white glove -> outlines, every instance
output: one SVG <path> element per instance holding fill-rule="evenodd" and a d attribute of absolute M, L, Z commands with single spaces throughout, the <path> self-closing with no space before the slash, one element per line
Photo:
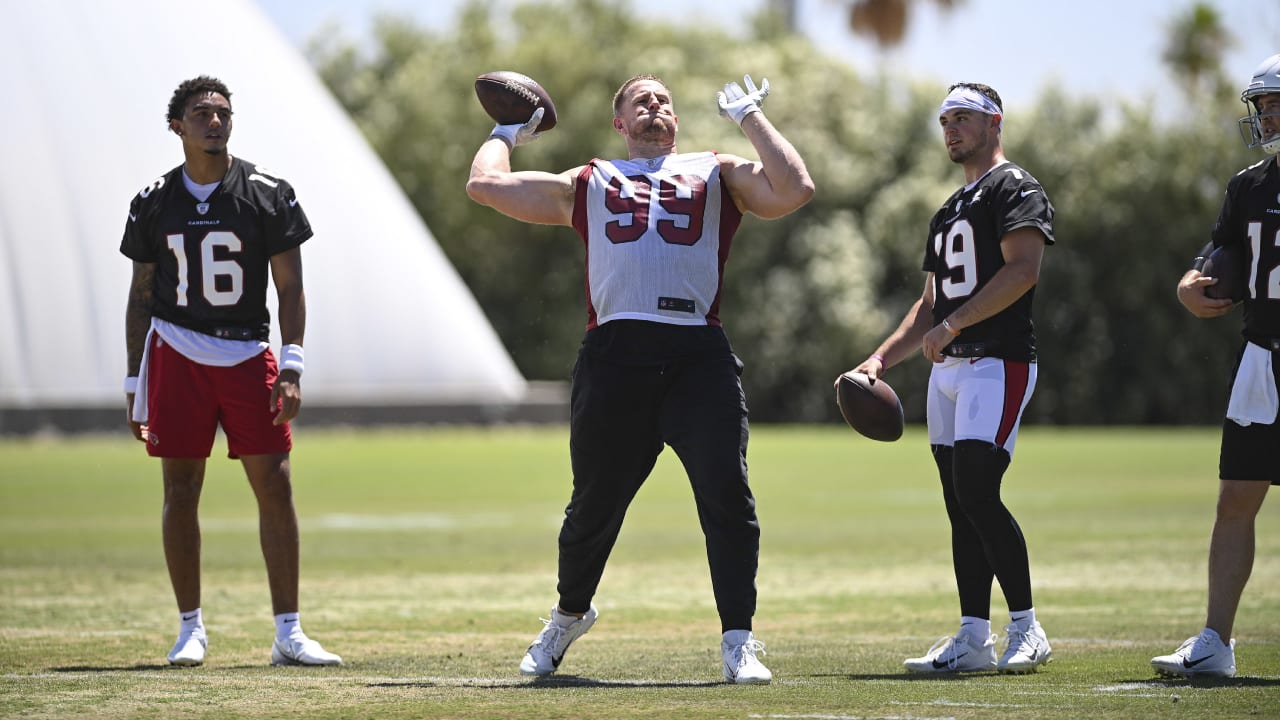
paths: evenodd
<path fill-rule="evenodd" d="M 745 92 L 735 81 L 724 85 L 724 92 L 717 92 L 717 99 L 720 115 L 731 118 L 740 125 L 745 117 L 752 113 L 761 111 L 760 106 L 769 93 L 770 87 L 767 78 L 763 79 L 761 87 L 757 89 L 749 75 L 743 77 L 747 89 Z"/>
<path fill-rule="evenodd" d="M 513 149 L 518 146 L 527 144 L 537 139 L 542 135 L 536 131 L 544 115 L 544 107 L 538 107 L 534 111 L 529 120 L 522 124 L 496 125 L 490 134 L 490 138 L 497 137 L 502 139 Z"/>

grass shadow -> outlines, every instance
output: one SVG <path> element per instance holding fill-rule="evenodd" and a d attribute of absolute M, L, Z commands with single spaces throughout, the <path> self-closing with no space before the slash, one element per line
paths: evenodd
<path fill-rule="evenodd" d="M 187 668 L 166 664 L 138 664 L 130 666 L 70 666 L 49 668 L 49 672 L 64 673 L 134 672 L 152 671 L 159 671 L 171 669 L 181 670 Z"/>
<path fill-rule="evenodd" d="M 610 681 L 571 675 L 526 679 L 514 679 L 508 682 L 467 682 L 465 687 L 489 689 L 534 690 L 547 690 L 561 688 L 616 688 L 639 689 L 672 689 L 710 687 L 715 687 L 729 684 L 724 681 L 670 681 L 666 682 L 637 680 L 633 681 L 622 680 Z M 413 681 L 409 682 L 388 682 L 370 683 L 365 687 L 378 688 L 432 688 L 452 685 L 446 682 Z"/>
<path fill-rule="evenodd" d="M 1165 688 L 1191 687 L 1196 688 L 1262 687 L 1280 687 L 1280 677 L 1235 676 L 1230 678 L 1222 677 L 1198 677 L 1194 676 L 1189 678 L 1146 678 L 1135 680 L 1122 680 L 1122 682 Z"/>
<path fill-rule="evenodd" d="M 975 677 L 990 677 L 998 675 L 994 671 L 987 673 L 882 673 L 841 673 L 807 674 L 800 677 L 819 678 L 843 678 L 851 681 L 894 680 L 914 682 L 923 681 L 945 681 L 949 682 L 960 681 Z"/>

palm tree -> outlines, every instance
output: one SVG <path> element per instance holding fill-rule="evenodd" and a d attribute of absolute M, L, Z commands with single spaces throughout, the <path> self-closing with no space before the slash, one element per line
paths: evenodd
<path fill-rule="evenodd" d="M 849 20 L 852 31 L 857 35 L 870 36 L 882 50 L 900 44 L 905 36 L 909 23 L 912 6 L 924 0 L 842 0 L 849 5 Z M 965 0 L 929 0 L 935 5 L 946 11 L 963 4 Z"/>
<path fill-rule="evenodd" d="M 1224 84 L 1222 61 L 1225 50 L 1234 44 L 1234 38 L 1224 26 L 1222 16 L 1214 6 L 1207 2 L 1196 2 L 1182 14 L 1175 16 L 1168 26 L 1169 35 L 1161 58 L 1190 98 L 1199 98 L 1205 90 L 1212 92 Z"/>

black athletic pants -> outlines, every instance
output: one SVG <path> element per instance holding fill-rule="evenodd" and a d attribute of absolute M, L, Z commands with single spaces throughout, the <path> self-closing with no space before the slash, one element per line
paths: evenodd
<path fill-rule="evenodd" d="M 953 446 L 935 445 L 931 447 L 940 475 L 946 509 L 950 521 L 953 562 L 962 615 L 990 619 L 990 601 L 993 578 L 998 580 L 1010 611 L 1026 610 L 1033 606 L 1027 545 L 1019 525 L 1000 497 L 1002 478 L 1010 462 L 1010 456 L 1005 450 L 987 442 L 961 439 Z"/>
<path fill-rule="evenodd" d="M 566 612 L 585 612 L 596 592 L 608 557 L 618 537 L 628 506 L 651 471 L 665 444 L 671 446 L 687 471 L 705 541 L 715 599 L 723 629 L 751 629 L 756 602 L 755 580 L 759 550 L 759 527 L 747 475 L 748 419 L 740 377 L 742 367 L 720 328 L 675 326 L 639 321 L 612 321 L 586 334 L 572 377 L 570 431 L 573 489 L 559 537 L 559 607 Z"/>

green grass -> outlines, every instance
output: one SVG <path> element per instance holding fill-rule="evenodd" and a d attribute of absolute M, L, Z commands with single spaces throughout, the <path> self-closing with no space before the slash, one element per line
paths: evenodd
<path fill-rule="evenodd" d="M 347 660 L 342 668 L 272 668 L 268 663 L 272 624 L 251 494 L 236 462 L 211 458 L 202 509 L 205 618 L 212 639 L 206 666 L 185 670 L 164 665 L 177 623 L 159 538 L 160 470 L 131 439 L 111 437 L 0 441 L 0 718 L 302 717 L 313 718 L 1122 718 L 1145 717 L 1249 718 L 1280 716 L 1280 511 L 1273 500 L 1259 519 L 1258 559 L 1237 623 L 1239 677 L 1228 681 L 1157 680 L 1147 660 L 1170 651 L 1202 625 L 1207 542 L 1216 494 L 1217 430 L 1025 428 L 1004 491 L 1030 542 L 1037 610 L 1054 646 L 1056 660 L 1035 676 L 916 677 L 904 674 L 900 662 L 955 629 L 958 613 L 940 494 L 921 428 L 892 444 L 869 442 L 841 428 L 757 427 L 749 458 L 763 531 L 757 635 L 767 643 L 772 686 L 740 687 L 720 683 L 719 630 L 690 491 L 673 454 L 666 452 L 630 513 L 596 599 L 602 620 L 568 655 L 560 677 L 535 683 L 520 678 L 515 667 L 555 597 L 555 540 L 569 485 L 566 431 L 562 427 L 344 432 L 298 427 L 293 473 L 303 541 L 302 614 L 308 632 Z M 998 587 L 992 600 L 997 627 L 1006 617 Z"/>

